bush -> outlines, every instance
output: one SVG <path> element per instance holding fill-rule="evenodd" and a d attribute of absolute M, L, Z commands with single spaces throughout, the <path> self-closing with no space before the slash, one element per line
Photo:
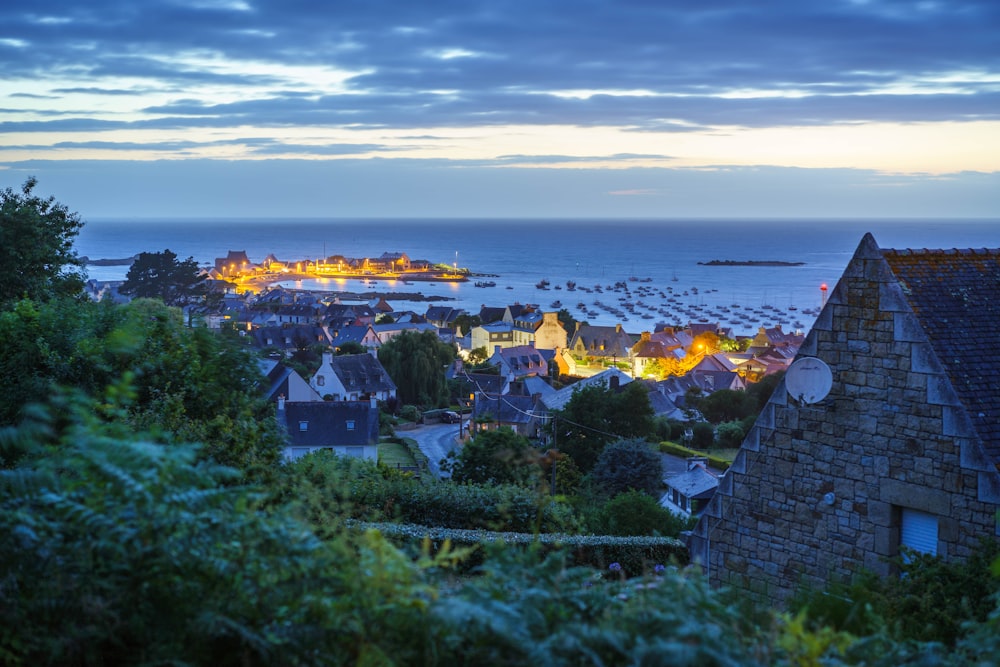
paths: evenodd
<path fill-rule="evenodd" d="M 722 448 L 734 449 L 739 448 L 747 433 L 741 421 L 729 421 L 719 424 L 716 430 L 716 437 L 718 446 Z"/>
<path fill-rule="evenodd" d="M 417 423 L 421 421 L 421 412 L 415 405 L 405 405 L 400 409 L 399 414 L 400 418 L 406 421 Z"/>
<path fill-rule="evenodd" d="M 599 512 L 594 530 L 600 534 L 623 536 L 665 536 L 677 538 L 682 531 L 690 527 L 692 523 L 688 518 L 674 513 L 660 505 L 656 499 L 643 492 L 632 490 L 620 494 L 609 500 Z"/>
<path fill-rule="evenodd" d="M 696 449 L 709 449 L 713 447 L 715 442 L 715 435 L 714 430 L 711 424 L 704 422 L 698 422 L 693 425 L 692 430 L 692 446 Z"/>
<path fill-rule="evenodd" d="M 618 440 L 606 446 L 599 456 L 590 475 L 595 487 L 602 493 L 612 497 L 630 489 L 640 490 L 650 494 L 658 494 L 663 485 L 663 470 L 661 457 L 651 444 L 641 439 Z"/>

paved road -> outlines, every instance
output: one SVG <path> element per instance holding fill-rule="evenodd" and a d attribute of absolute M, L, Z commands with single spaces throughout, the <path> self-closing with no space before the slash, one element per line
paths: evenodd
<path fill-rule="evenodd" d="M 441 475 L 439 461 L 457 446 L 459 429 L 459 424 L 442 424 L 421 425 L 412 430 L 399 433 L 416 441 L 420 450 L 428 457 L 430 470 L 438 479 Z M 467 421 L 463 421 L 464 427 L 468 425 Z"/>

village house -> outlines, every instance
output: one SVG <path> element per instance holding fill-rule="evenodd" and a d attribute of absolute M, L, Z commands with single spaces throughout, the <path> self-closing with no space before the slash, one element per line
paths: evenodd
<path fill-rule="evenodd" d="M 584 376 L 596 374 L 608 367 L 624 363 L 630 367 L 630 352 L 634 342 L 629 334 L 624 331 L 621 324 L 613 326 L 595 326 L 578 322 L 576 329 L 561 357 L 560 369 L 571 375 Z"/>
<path fill-rule="evenodd" d="M 292 402 L 315 401 L 323 400 L 320 396 L 309 384 L 306 380 L 293 369 L 276 360 L 268 359 L 259 359 L 258 364 L 266 379 L 266 387 L 264 391 L 264 397 L 267 401 L 276 403 L 280 399 L 285 399 Z"/>
<path fill-rule="evenodd" d="M 376 461 L 379 432 L 379 409 L 374 398 L 360 401 L 317 401 L 293 402 L 280 398 L 278 402 L 277 417 L 287 436 L 284 454 L 287 459 L 296 459 L 311 453 L 326 450 L 341 456 L 347 456 Z"/>
<path fill-rule="evenodd" d="M 325 399 L 335 401 L 356 401 L 371 398 L 384 402 L 394 399 L 396 395 L 396 386 L 376 357 L 370 354 L 361 354 L 334 356 L 330 353 L 324 353 L 321 365 L 309 381 L 312 388 Z"/>
<path fill-rule="evenodd" d="M 516 379 L 531 375 L 540 375 L 544 377 L 548 375 L 548 361 L 541 352 L 530 345 L 505 348 L 500 346 L 496 347 L 493 354 L 488 360 L 491 365 L 498 369 L 500 375 Z"/>
<path fill-rule="evenodd" d="M 687 516 L 698 516 L 714 495 L 719 483 L 719 476 L 708 467 L 708 460 L 704 457 L 690 457 L 687 461 L 686 471 L 668 477 L 663 479 L 668 491 L 660 498 L 660 504 L 674 512 Z"/>
<path fill-rule="evenodd" d="M 799 355 L 764 408 L 689 539 L 691 559 L 701 565 L 712 582 L 784 601 L 802 585 L 819 589 L 830 581 L 847 580 L 864 568 L 884 577 L 894 574 L 888 559 L 910 549 L 957 562 L 968 558 L 983 537 L 997 538 L 1000 491 L 1000 356 L 995 352 L 1000 324 L 1000 250 L 883 250 L 866 234 L 799 351 Z"/>

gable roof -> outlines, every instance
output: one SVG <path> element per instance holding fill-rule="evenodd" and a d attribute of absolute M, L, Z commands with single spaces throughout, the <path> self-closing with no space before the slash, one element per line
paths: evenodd
<path fill-rule="evenodd" d="M 377 358 L 370 354 L 361 354 L 334 356 L 330 362 L 333 369 L 344 386 L 349 390 L 354 387 L 364 387 L 366 391 L 396 391 L 396 386 Z"/>
<path fill-rule="evenodd" d="M 613 386 L 616 381 L 618 386 L 622 386 L 634 380 L 631 376 L 615 368 L 610 368 L 590 377 L 582 379 L 573 384 L 541 397 L 541 402 L 544 407 L 550 410 L 562 410 L 572 398 L 575 391 L 589 386 L 602 384 L 608 387 Z"/>
<path fill-rule="evenodd" d="M 293 402 L 285 401 L 284 406 L 284 422 L 287 432 L 289 445 L 314 447 L 354 445 L 366 445 L 376 443 L 378 439 L 378 408 L 372 407 L 370 401 L 319 401 Z M 349 428 L 352 421 L 354 428 Z"/>
<path fill-rule="evenodd" d="M 902 294 L 922 328 L 961 402 L 965 407 L 987 451 L 996 463 L 1000 461 L 1000 352 L 996 345 L 1000 331 L 1000 249 L 963 250 L 882 250 L 883 257 L 899 284 Z"/>

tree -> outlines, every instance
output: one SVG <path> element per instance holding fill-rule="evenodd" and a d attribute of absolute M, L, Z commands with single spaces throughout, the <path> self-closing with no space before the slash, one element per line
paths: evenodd
<path fill-rule="evenodd" d="M 641 439 L 634 438 L 618 440 L 606 446 L 598 458 L 590 474 L 592 480 L 599 491 L 612 497 L 629 490 L 637 490 L 653 495 L 658 495 L 663 485 L 663 476 L 662 459 L 649 443 Z"/>
<path fill-rule="evenodd" d="M 715 439 L 715 434 L 712 425 L 706 422 L 696 422 L 692 428 L 692 440 L 691 447 L 702 450 L 709 449 L 714 445 Z"/>
<path fill-rule="evenodd" d="M 446 344 L 432 331 L 415 332 L 406 330 L 381 346 L 378 351 L 379 360 L 397 387 L 397 397 L 401 403 L 435 407 L 448 399 L 448 388 L 444 370 L 455 358 L 455 349 Z"/>
<path fill-rule="evenodd" d="M 636 437 L 647 438 L 655 433 L 652 408 L 645 388 L 640 382 L 632 382 L 619 389 L 611 389 L 604 385 L 591 385 L 575 391 L 563 409 L 555 413 L 552 427 L 556 429 L 555 443 L 560 450 L 570 455 L 583 473 L 589 472 L 606 444 L 616 439 Z"/>
<path fill-rule="evenodd" d="M 510 428 L 504 427 L 499 429 L 480 432 L 469 442 L 459 449 L 450 452 L 447 462 L 453 480 L 460 483 L 509 484 L 531 485 L 537 481 L 541 470 L 537 461 L 537 452 L 526 438 L 517 434 Z"/>
<path fill-rule="evenodd" d="M 121 293 L 138 298 L 159 298 L 167 305 L 178 306 L 200 301 L 205 297 L 207 290 L 204 275 L 193 258 L 179 261 L 176 254 L 167 249 L 162 252 L 154 253 L 141 252 L 126 274 L 126 279 L 120 289 Z"/>
<path fill-rule="evenodd" d="M 474 327 L 481 326 L 482 322 L 481 318 L 477 315 L 472 315 L 464 313 L 455 318 L 452 323 L 453 328 L 457 331 L 461 331 L 466 336 Z"/>
<path fill-rule="evenodd" d="M 335 348 L 335 356 L 342 356 L 367 353 L 367 349 L 360 343 L 356 341 L 347 341 Z"/>
<path fill-rule="evenodd" d="M 740 420 L 759 411 L 756 401 L 743 390 L 720 389 L 699 399 L 697 403 L 697 408 L 710 423 L 717 424 L 724 421 Z"/>
<path fill-rule="evenodd" d="M 628 490 L 607 501 L 598 514 L 594 530 L 607 535 L 630 536 L 657 536 L 677 537 L 694 522 L 661 506 L 657 499 L 644 492 L 636 490 Z"/>
<path fill-rule="evenodd" d="M 78 214 L 69 212 L 66 206 L 55 202 L 54 198 L 44 199 L 33 194 L 37 180 L 31 176 L 24 183 L 19 193 L 9 188 L 0 191 L 0 307 L 5 307 L 13 301 L 25 297 L 36 300 L 44 300 L 55 296 L 79 294 L 83 286 L 84 277 L 81 261 L 74 251 L 72 244 L 83 224 Z"/>

